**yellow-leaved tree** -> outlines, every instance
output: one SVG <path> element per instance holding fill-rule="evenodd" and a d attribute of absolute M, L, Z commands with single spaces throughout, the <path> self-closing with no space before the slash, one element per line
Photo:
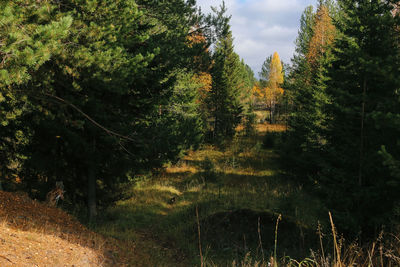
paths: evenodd
<path fill-rule="evenodd" d="M 270 71 L 269 75 L 268 84 L 265 90 L 265 96 L 267 107 L 270 112 L 270 122 L 273 123 L 275 122 L 275 112 L 276 106 L 281 96 L 283 95 L 284 91 L 281 87 L 284 81 L 283 68 L 279 55 L 276 51 L 273 55 L 270 66 Z"/>
<path fill-rule="evenodd" d="M 306 56 L 308 62 L 313 70 L 317 69 L 320 62 L 320 58 L 325 54 L 329 47 L 333 44 L 335 37 L 336 29 L 329 14 L 328 8 L 324 5 L 320 5 L 317 12 L 313 29 L 313 35 L 310 41 L 308 53 Z"/>

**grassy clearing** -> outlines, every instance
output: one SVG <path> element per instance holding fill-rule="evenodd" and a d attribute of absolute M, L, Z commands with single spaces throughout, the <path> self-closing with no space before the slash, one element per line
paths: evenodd
<path fill-rule="evenodd" d="M 279 214 L 283 214 L 284 219 L 283 224 L 287 231 L 279 241 L 291 247 L 293 253 L 300 255 L 308 252 L 298 237 L 314 225 L 318 209 L 318 203 L 309 197 L 293 184 L 285 179 L 278 166 L 279 158 L 273 149 L 264 149 L 262 143 L 265 133 L 285 130 L 284 126 L 257 125 L 257 134 L 251 137 L 239 135 L 222 149 L 208 145 L 197 151 L 191 152 L 182 160 L 175 165 L 167 166 L 160 174 L 141 178 L 132 189 L 132 198 L 121 202 L 106 211 L 103 222 L 96 226 L 96 230 L 106 235 L 137 243 L 146 239 L 149 244 L 148 250 L 157 266 L 174 266 L 178 265 L 191 266 L 199 263 L 199 252 L 195 210 L 198 207 L 201 230 L 202 248 L 205 259 L 210 263 L 225 264 L 235 259 L 239 262 L 250 252 L 253 257 L 261 258 L 263 254 L 270 256 L 274 242 L 274 222 Z M 257 222 L 261 219 L 262 240 L 260 244 Z M 296 235 L 296 245 L 292 245 L 291 235 Z M 302 253 L 298 253 L 301 246 L 303 246 Z M 179 262 L 172 260 L 179 256 Z M 280 254 L 291 250 L 282 250 Z M 157 246 L 151 247 L 154 242 Z"/>
<path fill-rule="evenodd" d="M 332 226 L 328 218 L 326 210 L 319 202 L 286 178 L 279 168 L 279 158 L 274 149 L 280 144 L 276 140 L 286 126 L 279 125 L 259 124 L 255 135 L 249 137 L 240 134 L 222 149 L 208 145 L 197 151 L 191 152 L 177 164 L 168 166 L 158 174 L 138 179 L 134 187 L 130 189 L 132 196 L 129 200 L 121 201 L 106 211 L 103 220 L 95 227 L 98 232 L 134 245 L 134 259 L 129 263 L 132 266 L 277 266 L 279 261 L 279 266 L 353 266 L 354 262 L 362 266 L 378 266 L 382 262 L 400 263 L 400 241 L 395 236 L 388 242 L 381 237 L 370 246 L 362 247 L 356 244 L 348 245 L 339 237 L 332 239 Z M 266 142 L 266 133 L 270 133 L 271 143 Z M 282 219 L 277 226 L 278 215 L 282 213 Z M 201 265 L 200 248 L 202 252 L 204 265 Z M 199 247 L 199 233 L 201 242 Z M 268 143 L 267 148 L 263 144 Z"/>

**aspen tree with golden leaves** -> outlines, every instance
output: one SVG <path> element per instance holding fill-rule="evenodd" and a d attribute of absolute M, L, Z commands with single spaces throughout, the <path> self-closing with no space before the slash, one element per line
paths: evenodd
<path fill-rule="evenodd" d="M 273 123 L 275 119 L 274 118 L 275 108 L 280 96 L 282 96 L 284 91 L 281 87 L 284 81 L 283 73 L 282 69 L 283 69 L 281 61 L 279 55 L 276 51 L 273 55 L 270 66 L 270 72 L 269 74 L 268 85 L 265 89 L 265 97 L 267 104 L 267 106 L 270 112 L 270 122 Z"/>

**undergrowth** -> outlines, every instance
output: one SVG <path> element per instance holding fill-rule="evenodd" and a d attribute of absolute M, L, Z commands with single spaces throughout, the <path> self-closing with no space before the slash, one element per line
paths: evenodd
<path fill-rule="evenodd" d="M 221 149 L 211 145 L 205 145 L 200 150 L 188 153 L 178 164 L 168 166 L 161 172 L 156 175 L 142 176 L 130 190 L 131 198 L 120 202 L 106 211 L 94 229 L 102 234 L 135 243 L 144 242 L 146 249 L 158 266 L 325 266 L 351 266 L 354 262 L 361 266 L 380 266 L 380 261 L 397 266 L 400 253 L 395 244 L 400 245 L 397 238 L 388 243 L 382 237 L 370 246 L 365 247 L 355 244 L 348 244 L 335 233 L 336 243 L 332 237 L 332 225 L 327 216 L 327 210 L 314 198 L 297 185 L 288 180 L 279 168 L 279 158 L 274 149 L 278 143 L 281 133 L 271 133 L 284 130 L 285 126 L 271 126 L 258 124 L 258 134 L 253 136 L 238 134 L 230 144 Z M 267 130 L 273 139 L 274 144 L 271 148 L 265 144 Z M 282 213 L 282 218 L 276 231 L 278 215 Z"/>

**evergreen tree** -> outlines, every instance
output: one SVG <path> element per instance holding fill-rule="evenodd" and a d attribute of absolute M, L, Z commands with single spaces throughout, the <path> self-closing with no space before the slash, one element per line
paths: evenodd
<path fill-rule="evenodd" d="M 272 55 L 271 55 L 267 57 L 263 63 L 261 71 L 259 72 L 260 80 L 260 86 L 264 88 L 268 86 L 268 84 L 270 73 L 270 68 L 272 59 Z"/>
<path fill-rule="evenodd" d="M 240 103 L 242 104 L 243 108 L 243 113 L 248 113 L 251 104 L 251 100 L 252 90 L 256 80 L 254 76 L 254 73 L 250 67 L 245 63 L 243 59 L 240 62 L 239 78 L 240 80 L 239 86 L 240 98 Z"/>
<path fill-rule="evenodd" d="M 313 10 L 313 5 L 309 5 L 303 12 L 300 21 L 300 28 L 298 32 L 298 37 L 297 37 L 295 42 L 296 46 L 295 51 L 296 53 L 293 60 L 295 64 L 295 66 L 301 62 L 297 62 L 297 61 L 301 61 L 305 58 L 304 57 L 308 52 L 309 48 L 309 44 L 313 34 L 313 29 L 315 14 Z"/>
<path fill-rule="evenodd" d="M 241 82 L 240 85 L 240 89 L 239 89 L 241 93 L 240 97 L 240 101 L 243 106 L 243 118 L 242 122 L 244 125 L 245 133 L 248 135 L 255 133 L 256 114 L 254 112 L 254 108 L 252 100 L 253 90 L 254 85 L 256 82 L 256 78 L 254 77 L 254 73 L 250 67 L 245 63 L 242 58 L 240 66 L 240 78 Z"/>
<path fill-rule="evenodd" d="M 0 147 L 7 151 L 0 156 L 1 165 L 22 177 L 22 184 L 30 191 L 37 188 L 42 195 L 58 180 L 64 181 L 68 195 L 68 203 L 88 203 L 91 218 L 96 216 L 96 204 L 106 205 L 121 196 L 120 186 L 133 175 L 161 166 L 163 162 L 173 159 L 184 149 L 197 144 L 201 139 L 196 115 L 195 94 L 197 87 L 184 73 L 192 73 L 191 69 L 181 71 L 185 68 L 196 68 L 195 56 L 199 54 L 199 47 L 188 45 L 188 36 L 195 25 L 197 18 L 194 2 L 180 0 L 165 2 L 122 0 L 118 1 L 96 1 L 92 0 L 68 1 L 3 1 L 0 5 L 2 12 L 0 16 L 1 56 L 6 55 L 0 66 L 1 81 L 0 112 L 6 116 L 1 118 Z M 187 111 L 190 115 L 184 117 L 179 110 Z M 170 101 L 177 102 L 180 97 L 179 105 L 173 106 Z M 7 174 L 1 169 L 3 178 Z M 165 145 L 170 144 L 174 149 Z"/>
<path fill-rule="evenodd" d="M 356 232 L 361 229 L 364 235 L 369 235 L 375 233 L 376 227 L 387 223 L 392 215 L 395 203 L 399 201 L 398 186 L 393 186 L 392 181 L 396 181 L 396 173 L 392 167 L 389 154 L 398 152 L 396 145 L 398 129 L 389 118 L 394 114 L 398 114 L 398 103 L 396 99 L 400 85 L 399 74 L 399 61 L 398 34 L 396 30 L 399 25 L 398 16 L 393 16 L 392 12 L 394 1 L 343 1 L 341 3 L 345 15 L 343 21 L 339 26 L 342 33 L 336 42 L 332 67 L 329 71 L 330 80 L 327 89 L 332 99 L 328 115 L 331 119 L 328 124 L 326 154 L 327 163 L 323 170 L 319 185 L 329 208 L 335 211 L 337 219 L 341 226 L 352 232 Z M 385 159 L 383 163 L 379 151 L 383 145 L 382 153 Z M 393 151 L 386 154 L 386 149 Z"/>
<path fill-rule="evenodd" d="M 288 170 L 299 179 L 296 179 L 304 184 L 313 184 L 319 173 L 322 164 L 321 153 L 322 148 L 325 143 L 324 131 L 327 117 L 326 111 L 326 105 L 330 102 L 326 92 L 326 68 L 330 63 L 332 59 L 331 52 L 336 32 L 335 28 L 329 15 L 329 11 L 326 5 L 320 1 L 316 14 L 311 13 L 312 9 L 308 7 L 302 17 L 301 31 L 297 40 L 297 54 L 293 60 L 294 66 L 293 71 L 288 79 L 292 82 L 288 83 L 289 97 L 292 103 L 292 111 L 288 122 L 289 126 L 289 141 L 286 147 L 286 161 Z"/>
<path fill-rule="evenodd" d="M 67 38 L 69 37 L 71 25 L 73 20 L 71 16 L 66 15 L 54 16 L 53 6 L 47 2 L 42 4 L 34 1 L 1 1 L 0 6 L 0 130 L 0 181 L 8 177 L 7 181 L 21 172 L 23 163 L 26 158 L 26 147 L 30 140 L 32 132 L 26 123 L 30 118 L 26 116 L 35 109 L 28 95 L 21 87 L 25 86 L 33 77 L 39 73 L 39 69 L 55 55 L 59 55 L 66 46 Z"/>
<path fill-rule="evenodd" d="M 234 51 L 232 33 L 229 31 L 227 35 L 222 37 L 217 44 L 215 48 L 215 52 L 213 56 L 214 62 L 211 72 L 212 76 L 212 87 L 209 98 L 210 108 L 214 124 L 213 133 L 213 140 L 220 141 L 224 138 L 234 136 L 236 126 L 240 123 L 243 106 L 240 100 L 240 69 L 241 67 L 239 57 Z"/>

